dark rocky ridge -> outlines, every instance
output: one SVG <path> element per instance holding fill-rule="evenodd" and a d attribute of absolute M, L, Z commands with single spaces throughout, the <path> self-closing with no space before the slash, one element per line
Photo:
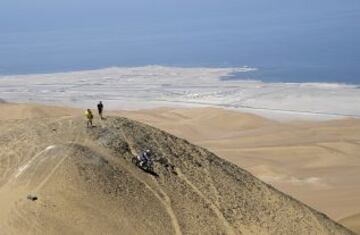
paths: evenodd
<path fill-rule="evenodd" d="M 223 232 L 229 232 L 229 229 L 238 232 L 281 234 L 303 234 L 311 231 L 315 234 L 336 234 L 349 232 L 340 225 L 333 222 L 325 215 L 310 208 L 257 179 L 246 171 L 216 156 L 205 149 L 192 145 L 185 140 L 178 138 L 167 133 L 144 124 L 132 121 L 125 118 L 109 119 L 103 128 L 96 128 L 92 132 L 95 138 L 106 147 L 111 149 L 119 156 L 129 161 L 131 156 L 145 149 L 151 149 L 156 155 L 165 158 L 170 165 L 175 166 L 175 171 L 171 172 L 165 164 L 157 164 L 156 170 L 159 175 L 158 182 L 170 197 L 175 199 L 172 206 L 182 224 L 191 224 L 192 228 L 199 224 L 219 224 L 213 232 L 219 231 L 222 223 L 228 223 Z M 209 217 L 218 217 L 215 222 L 197 220 L 193 218 Z M 189 211 L 185 206 L 190 199 L 194 211 Z M 199 208 L 194 207 L 193 204 L 200 204 Z M 183 198 L 178 197 L 183 194 Z"/>

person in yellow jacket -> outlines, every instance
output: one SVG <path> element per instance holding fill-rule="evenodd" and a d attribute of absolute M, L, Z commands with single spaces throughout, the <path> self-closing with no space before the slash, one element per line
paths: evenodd
<path fill-rule="evenodd" d="M 88 129 L 89 127 L 93 127 L 93 122 L 92 124 L 93 116 L 92 111 L 89 109 L 87 109 L 85 113 L 85 117 L 87 118 L 87 125 Z"/>

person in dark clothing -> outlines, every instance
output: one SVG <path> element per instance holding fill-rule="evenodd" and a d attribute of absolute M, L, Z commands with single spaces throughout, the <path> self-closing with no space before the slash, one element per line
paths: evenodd
<path fill-rule="evenodd" d="M 149 150 L 147 150 L 143 152 L 138 156 L 138 158 L 140 161 L 141 162 L 140 165 L 142 166 L 146 165 L 145 166 L 150 163 L 151 163 L 152 159 L 151 158 L 151 151 Z"/>
<path fill-rule="evenodd" d="M 103 116 L 103 109 L 104 107 L 101 100 L 97 105 L 99 115 L 102 120 L 104 119 Z"/>

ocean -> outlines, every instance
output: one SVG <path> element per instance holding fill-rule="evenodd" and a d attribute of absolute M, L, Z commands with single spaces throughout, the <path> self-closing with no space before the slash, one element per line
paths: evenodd
<path fill-rule="evenodd" d="M 237 1 L 229 0 L 222 2 L 209 0 L 189 1 L 178 3 L 163 0 L 150 4 L 143 0 L 118 2 L 113 0 L 108 0 L 101 3 L 80 1 L 71 5 L 69 0 L 59 1 L 54 4 L 41 0 L 36 4 L 4 0 L 0 5 L 0 75 L 47 73 L 94 69 L 114 66 L 125 67 L 133 66 L 156 65 L 186 67 L 236 67 L 247 66 L 258 69 L 253 72 L 239 75 L 235 74 L 223 79 L 252 79 L 273 82 L 320 82 L 360 84 L 360 2 L 351 0 L 342 1 L 328 0 L 292 2 L 281 0 L 270 3 L 264 0 L 252 1 Z"/>

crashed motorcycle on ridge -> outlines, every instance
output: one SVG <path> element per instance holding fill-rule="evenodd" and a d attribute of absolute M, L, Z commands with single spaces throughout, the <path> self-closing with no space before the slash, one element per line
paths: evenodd
<path fill-rule="evenodd" d="M 153 160 L 149 157 L 146 158 L 142 157 L 144 153 L 137 155 L 132 158 L 132 162 L 138 167 L 145 171 L 150 172 L 154 172 L 154 167 L 153 169 L 154 164 Z"/>

